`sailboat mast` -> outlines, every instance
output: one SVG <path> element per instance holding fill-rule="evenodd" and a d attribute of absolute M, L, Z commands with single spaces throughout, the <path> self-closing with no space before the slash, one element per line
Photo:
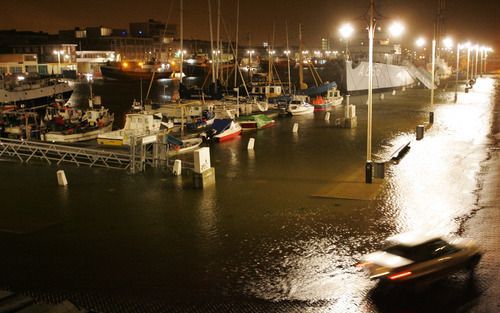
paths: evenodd
<path fill-rule="evenodd" d="M 287 21 L 285 21 L 286 39 L 287 53 L 286 51 L 287 58 L 287 62 L 288 80 L 288 93 L 291 93 L 291 82 L 290 65 L 290 56 L 289 58 L 290 52 L 289 43 L 288 30 L 288 26 Z"/>
<path fill-rule="evenodd" d="M 219 73 L 220 67 L 220 56 L 221 52 L 220 39 L 220 19 L 221 11 L 220 9 L 221 1 L 219 0 L 217 2 L 218 7 L 217 10 L 217 76 L 216 74 L 217 79 L 220 79 Z"/>
<path fill-rule="evenodd" d="M 183 0 L 180 0 L 180 51 L 181 56 L 180 67 L 180 81 L 182 84 L 183 74 L 183 65 L 184 57 L 183 38 Z"/>
<path fill-rule="evenodd" d="M 214 51 L 213 36 L 212 17 L 211 4 L 211 0 L 208 0 L 209 20 L 210 39 L 211 51 L 211 55 L 212 79 L 212 83 L 214 83 L 215 85 L 216 78 L 214 58 Z"/>
<path fill-rule="evenodd" d="M 239 69 L 238 58 L 238 46 L 239 26 L 239 8 L 240 2 L 241 1 L 237 0 L 237 11 L 236 15 L 237 17 L 235 45 L 235 54 L 234 58 L 236 59 L 234 61 L 235 65 L 234 86 L 236 89 L 237 85 L 237 73 Z"/>
<path fill-rule="evenodd" d="M 299 26 L 299 88 L 300 90 L 304 89 L 303 86 L 303 59 L 302 48 L 303 50 L 302 43 L 302 27 L 300 23 Z"/>

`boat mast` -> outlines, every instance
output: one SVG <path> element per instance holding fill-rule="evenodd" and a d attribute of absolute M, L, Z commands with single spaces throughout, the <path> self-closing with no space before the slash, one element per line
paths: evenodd
<path fill-rule="evenodd" d="M 184 59 L 183 40 L 183 0 L 180 0 L 180 47 L 181 51 L 180 52 L 181 56 L 180 69 L 180 82 L 182 85 L 183 73 L 183 63 Z"/>
<path fill-rule="evenodd" d="M 211 47 L 211 55 L 212 79 L 212 83 L 216 84 L 215 83 L 216 78 L 215 75 L 215 71 L 214 54 L 213 35 L 212 19 L 211 4 L 211 0 L 208 0 L 209 20 L 210 41 Z"/>
<path fill-rule="evenodd" d="M 286 53 L 287 57 L 287 61 L 288 79 L 288 92 L 290 95 L 291 91 L 291 83 L 290 64 L 290 60 L 289 53 L 290 55 L 289 43 L 288 30 L 288 26 L 287 21 L 285 21 L 286 39 L 287 52 Z"/>
<path fill-rule="evenodd" d="M 299 24 L 299 89 L 301 90 L 305 89 L 303 85 L 304 85 L 303 80 L 303 59 L 302 48 L 303 50 L 302 43 L 302 26 L 303 25 Z"/>
<path fill-rule="evenodd" d="M 216 77 L 219 81 L 221 78 L 219 75 L 220 65 L 220 56 L 221 52 L 220 41 L 220 16 L 221 12 L 220 7 L 221 3 L 220 0 L 218 0 L 217 3 L 218 6 L 217 11 L 217 73 Z"/>
<path fill-rule="evenodd" d="M 238 45 L 239 25 L 239 8 L 240 2 L 241 1 L 237 0 L 237 14 L 236 12 L 237 19 L 235 45 L 236 45 L 235 50 L 235 61 L 234 59 L 235 65 L 234 85 L 234 88 L 238 87 L 237 86 L 237 73 L 239 69 L 238 58 Z"/>

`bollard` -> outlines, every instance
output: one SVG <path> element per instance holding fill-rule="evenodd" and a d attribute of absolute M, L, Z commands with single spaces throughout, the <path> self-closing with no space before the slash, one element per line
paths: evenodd
<path fill-rule="evenodd" d="M 384 100 L 385 97 L 383 93 L 381 93 L 380 96 L 380 100 Z"/>
<path fill-rule="evenodd" d="M 432 124 L 434 123 L 434 112 L 429 112 L 429 123 Z"/>
<path fill-rule="evenodd" d="M 405 92 L 406 91 L 406 87 L 404 85 L 402 88 L 402 92 Z"/>
<path fill-rule="evenodd" d="M 255 140 L 254 138 L 250 138 L 247 146 L 247 150 L 253 150 L 254 148 Z"/>
<path fill-rule="evenodd" d="M 330 117 L 330 112 L 326 112 L 324 120 L 325 119 L 327 121 L 329 121 Z"/>
<path fill-rule="evenodd" d="M 180 176 L 182 171 L 182 164 L 181 160 L 177 159 L 174 162 L 174 164 L 172 172 L 174 176 Z"/>
<path fill-rule="evenodd" d="M 468 93 L 469 92 L 469 88 L 467 85 L 465 88 L 465 93 Z"/>
<path fill-rule="evenodd" d="M 298 123 L 294 123 L 292 131 L 295 133 L 299 132 L 298 131 L 299 124 Z"/>
<path fill-rule="evenodd" d="M 194 172 L 197 173 L 201 173 L 211 167 L 210 152 L 210 148 L 208 147 L 204 147 L 198 149 L 194 151 Z"/>
<path fill-rule="evenodd" d="M 68 184 L 65 174 L 66 173 L 62 170 L 58 170 L 57 173 L 57 178 L 59 187 L 60 186 L 67 186 Z"/>
<path fill-rule="evenodd" d="M 385 176 L 385 163 L 383 162 L 375 162 L 375 174 L 374 172 L 375 178 L 383 179 Z"/>
<path fill-rule="evenodd" d="M 365 165 L 365 182 L 371 184 L 372 182 L 372 163 L 371 161 L 367 161 Z"/>
<path fill-rule="evenodd" d="M 393 96 L 397 95 L 396 94 L 396 90 L 393 90 L 392 93 Z"/>
<path fill-rule="evenodd" d="M 418 125 L 416 128 L 416 140 L 419 140 L 423 139 L 424 135 L 424 125 Z"/>

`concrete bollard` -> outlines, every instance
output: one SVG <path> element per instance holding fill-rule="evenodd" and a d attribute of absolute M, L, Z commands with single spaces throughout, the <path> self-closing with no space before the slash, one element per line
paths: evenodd
<path fill-rule="evenodd" d="M 182 164 L 181 160 L 177 159 L 174 162 L 174 164 L 172 172 L 174 176 L 180 176 L 182 172 Z"/>
<path fill-rule="evenodd" d="M 424 125 L 418 125 L 416 128 L 416 140 L 419 140 L 423 139 L 424 135 Z"/>
<path fill-rule="evenodd" d="M 295 133 L 299 132 L 298 131 L 299 125 L 298 123 L 294 123 L 292 131 Z"/>
<path fill-rule="evenodd" d="M 396 90 L 393 90 L 392 93 L 393 96 L 397 95 L 396 94 Z"/>
<path fill-rule="evenodd" d="M 432 124 L 434 123 L 434 112 L 429 112 L 429 123 Z"/>
<path fill-rule="evenodd" d="M 330 119 L 330 112 L 326 112 L 325 117 L 325 119 L 324 117 L 325 121 L 329 121 Z"/>
<path fill-rule="evenodd" d="M 60 186 L 67 186 L 68 184 L 65 174 L 66 173 L 62 170 L 58 170 L 57 173 L 57 178 L 59 187 Z"/>
<path fill-rule="evenodd" d="M 384 100 L 385 97 L 383 92 L 382 94 L 381 92 L 380 96 L 380 100 Z"/>
<path fill-rule="evenodd" d="M 254 148 L 255 140 L 254 138 L 250 138 L 247 146 L 247 150 L 253 150 Z"/>

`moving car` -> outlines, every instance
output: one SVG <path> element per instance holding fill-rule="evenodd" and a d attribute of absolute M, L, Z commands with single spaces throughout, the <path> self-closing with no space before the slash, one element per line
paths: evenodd
<path fill-rule="evenodd" d="M 445 237 L 433 235 L 417 233 L 404 233 L 390 237 L 386 240 L 387 244 L 383 250 L 374 252 L 364 256 L 358 266 L 362 267 L 368 270 L 370 279 L 377 280 L 382 284 L 399 284 L 409 282 L 414 282 L 426 279 L 434 280 L 445 277 L 448 274 L 463 269 L 473 270 L 478 263 L 481 257 L 481 252 L 477 244 L 471 240 L 458 238 L 454 239 L 449 239 Z"/>

